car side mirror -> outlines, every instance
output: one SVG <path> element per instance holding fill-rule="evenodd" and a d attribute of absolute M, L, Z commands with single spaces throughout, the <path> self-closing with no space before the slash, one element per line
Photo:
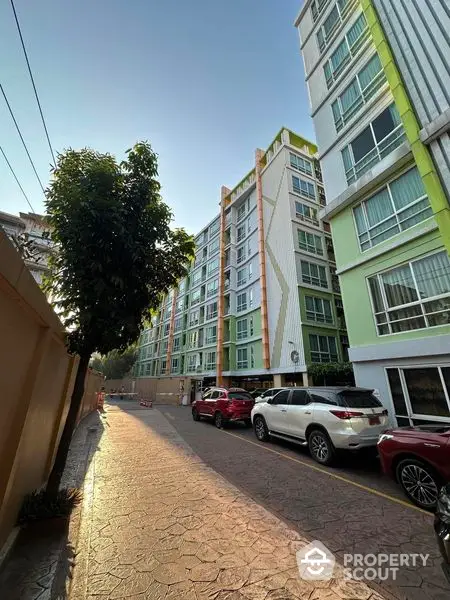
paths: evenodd
<path fill-rule="evenodd" d="M 273 404 L 273 402 L 274 398 L 272 397 L 270 397 L 267 401 L 268 404 Z"/>

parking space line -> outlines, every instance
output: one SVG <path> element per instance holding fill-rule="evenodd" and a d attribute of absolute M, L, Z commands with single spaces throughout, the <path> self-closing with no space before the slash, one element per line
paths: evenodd
<path fill-rule="evenodd" d="M 247 439 L 243 437 L 221 429 L 220 431 L 225 434 L 236 438 L 262 449 L 299 464 L 317 472 L 319 472 L 335 479 L 354 486 L 365 491 L 396 503 L 401 505 L 404 507 L 415 510 L 430 517 L 434 517 L 432 514 L 414 505 L 390 495 L 351 480 L 323 468 L 309 463 L 275 450 L 264 445 Z"/>

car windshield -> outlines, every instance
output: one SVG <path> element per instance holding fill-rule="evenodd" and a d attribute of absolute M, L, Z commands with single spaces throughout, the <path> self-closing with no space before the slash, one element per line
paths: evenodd
<path fill-rule="evenodd" d="M 355 392 L 347 391 L 339 393 L 339 397 L 345 406 L 351 408 L 374 408 L 381 407 L 382 403 L 370 392 L 359 391 Z"/>
<path fill-rule="evenodd" d="M 228 396 L 230 399 L 248 399 L 253 400 L 253 399 L 250 393 L 244 392 L 230 392 L 229 391 Z"/>

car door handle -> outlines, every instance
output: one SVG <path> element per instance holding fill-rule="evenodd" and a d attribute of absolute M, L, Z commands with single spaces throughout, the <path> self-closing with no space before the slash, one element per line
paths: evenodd
<path fill-rule="evenodd" d="M 287 412 L 287 409 L 280 409 L 281 412 Z"/>
<path fill-rule="evenodd" d="M 305 411 L 305 413 L 303 414 L 307 415 L 311 415 L 312 414 L 311 411 Z"/>
<path fill-rule="evenodd" d="M 441 446 L 439 444 L 427 443 L 425 441 L 424 446 L 435 448 L 440 448 Z"/>

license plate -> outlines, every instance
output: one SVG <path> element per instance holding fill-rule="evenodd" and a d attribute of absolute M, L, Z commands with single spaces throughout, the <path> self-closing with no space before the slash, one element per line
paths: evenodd
<path fill-rule="evenodd" d="M 379 416 L 369 416 L 369 425 L 376 425 L 380 424 L 380 420 Z"/>

